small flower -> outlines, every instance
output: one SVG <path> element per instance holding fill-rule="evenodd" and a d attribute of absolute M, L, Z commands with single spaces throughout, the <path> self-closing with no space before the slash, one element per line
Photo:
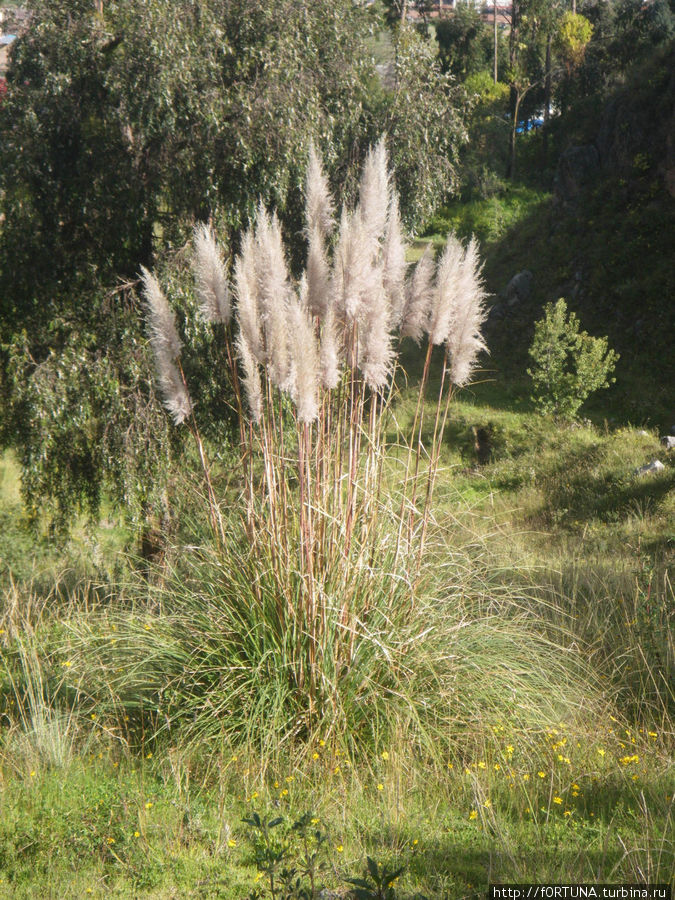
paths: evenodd
<path fill-rule="evenodd" d="M 412 845 L 413 847 L 417 845 L 418 843 L 418 839 L 414 839 L 412 842 Z"/>
<path fill-rule="evenodd" d="M 605 750 L 602 748 L 598 748 L 597 751 L 600 756 L 603 757 L 605 756 Z"/>
<path fill-rule="evenodd" d="M 145 808 L 148 810 L 152 808 L 154 802 L 148 801 L 145 803 Z"/>
<path fill-rule="evenodd" d="M 281 792 L 280 795 L 282 798 L 288 796 L 288 789 L 284 788 Z"/>
<path fill-rule="evenodd" d="M 499 771 L 501 768 L 500 764 L 498 763 L 497 762 L 494 766 L 494 770 L 497 771 Z"/>
<path fill-rule="evenodd" d="M 387 761 L 389 759 L 389 755 L 387 751 L 383 751 L 381 754 L 381 758 L 385 761 Z"/>
<path fill-rule="evenodd" d="M 340 844 L 336 846 L 336 850 L 338 853 L 342 853 L 344 849 L 343 845 L 341 844 Z"/>
<path fill-rule="evenodd" d="M 140 837 L 140 833 L 137 829 L 135 832 L 134 830 L 134 837 L 136 838 Z"/>
<path fill-rule="evenodd" d="M 575 797 L 579 796 L 579 791 L 572 791 L 572 796 Z"/>
<path fill-rule="evenodd" d="M 485 770 L 486 768 L 486 763 L 483 761 L 479 761 L 478 764 L 478 768 Z"/>
<path fill-rule="evenodd" d="M 274 784 L 274 788 L 278 789 L 279 787 L 280 786 L 278 781 L 275 781 Z"/>
<path fill-rule="evenodd" d="M 652 731 L 649 731 L 648 734 L 652 739 L 656 739 L 657 735 L 657 733 Z"/>
<path fill-rule="evenodd" d="M 325 745 L 325 741 L 324 739 L 320 739 L 319 741 L 319 745 L 320 747 L 324 747 Z"/>
<path fill-rule="evenodd" d="M 530 777 L 529 773 L 525 773 L 524 775 L 523 773 L 523 780 L 525 781 L 529 781 Z"/>
<path fill-rule="evenodd" d="M 333 773 L 336 775 L 340 773 L 340 768 L 339 766 L 335 766 Z"/>
<path fill-rule="evenodd" d="M 93 713 L 92 712 L 91 717 L 92 721 L 95 721 L 97 718 L 97 714 Z"/>
<path fill-rule="evenodd" d="M 378 783 L 377 786 L 377 790 L 379 791 L 383 791 L 384 789 L 384 787 L 382 783 Z"/>
<path fill-rule="evenodd" d="M 107 840 L 107 844 L 110 845 L 114 844 L 115 843 L 115 839 L 112 837 L 108 837 Z"/>
<path fill-rule="evenodd" d="M 476 811 L 475 809 L 470 811 L 469 818 L 470 820 L 474 820 L 477 819 L 478 815 L 477 809 Z"/>
<path fill-rule="evenodd" d="M 571 815 L 571 811 L 567 809 L 564 812 L 564 816 L 567 817 Z"/>
<path fill-rule="evenodd" d="M 66 661 L 62 663 L 62 667 L 64 667 L 68 668 L 72 667 L 72 661 Z"/>
<path fill-rule="evenodd" d="M 259 795 L 257 791 L 253 791 L 250 797 L 250 799 L 251 801 L 257 799 Z"/>
<path fill-rule="evenodd" d="M 562 798 L 558 797 L 560 796 L 556 796 L 553 798 L 553 802 L 558 805 L 562 804 L 563 802 Z"/>
<path fill-rule="evenodd" d="M 506 751 L 508 755 L 512 755 L 514 752 L 514 748 L 512 745 L 508 745 L 506 749 Z"/>
<path fill-rule="evenodd" d="M 314 825 L 318 825 L 320 820 L 317 818 L 312 818 L 311 820 L 311 824 Z"/>
<path fill-rule="evenodd" d="M 318 760 L 319 758 L 319 754 L 316 752 L 314 752 L 312 756 L 313 761 L 314 760 Z"/>
<path fill-rule="evenodd" d="M 450 770 L 454 768 L 454 766 L 452 762 L 448 762 L 447 767 Z"/>
<path fill-rule="evenodd" d="M 285 781 L 290 784 L 291 783 L 293 782 L 294 778 L 294 776 L 286 776 Z"/>
<path fill-rule="evenodd" d="M 30 776 L 31 778 L 36 776 L 36 772 L 37 771 L 33 770 L 30 772 Z"/>
<path fill-rule="evenodd" d="M 543 779 L 544 778 L 546 777 L 546 773 L 543 771 L 538 771 L 538 776 Z"/>
<path fill-rule="evenodd" d="M 578 784 L 574 783 L 572 785 L 572 789 L 577 791 L 580 789 Z"/>
<path fill-rule="evenodd" d="M 146 759 L 150 759 L 152 758 L 153 754 L 154 753 L 150 752 L 146 755 Z"/>
<path fill-rule="evenodd" d="M 234 839 L 230 838 L 228 841 L 228 847 L 233 848 L 237 847 L 237 841 Z"/>

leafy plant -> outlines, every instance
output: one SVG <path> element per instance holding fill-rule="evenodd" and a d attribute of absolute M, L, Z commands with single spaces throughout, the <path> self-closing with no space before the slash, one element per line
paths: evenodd
<path fill-rule="evenodd" d="M 316 896 L 319 888 L 318 875 L 327 867 L 322 857 L 327 838 L 318 826 L 320 821 L 310 813 L 306 813 L 288 828 L 282 815 L 264 819 L 255 811 L 243 822 L 251 827 L 256 864 L 260 874 L 267 878 L 268 886 L 256 888 L 249 896 L 249 900 L 258 900 L 265 897 L 281 900 L 309 900 Z"/>
<path fill-rule="evenodd" d="M 579 318 L 572 312 L 567 316 L 567 305 L 561 297 L 555 304 L 549 303 L 545 308 L 545 316 L 535 324 L 534 340 L 528 353 L 534 364 L 527 371 L 534 383 L 535 392 L 533 399 L 540 412 L 565 420 L 573 419 L 584 401 L 594 391 L 609 387 L 615 380 L 612 376 L 619 355 L 609 348 L 607 338 L 595 338 L 580 330 Z"/>
<path fill-rule="evenodd" d="M 367 860 L 367 870 L 364 878 L 346 878 L 347 883 L 353 885 L 352 893 L 355 900 L 396 900 L 396 891 L 395 886 L 398 879 L 404 870 L 405 866 L 390 870 L 383 865 L 379 866 L 377 862 L 368 855 Z"/>

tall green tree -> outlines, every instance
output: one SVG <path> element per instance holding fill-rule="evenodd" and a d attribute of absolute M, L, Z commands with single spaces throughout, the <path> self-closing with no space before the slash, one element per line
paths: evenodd
<path fill-rule="evenodd" d="M 421 53 L 416 67 L 403 52 L 394 91 L 381 86 L 367 48 L 374 18 L 352 0 L 316 0 L 310 5 L 288 0 L 200 0 L 94 3 L 89 0 L 34 0 L 32 28 L 15 43 L 7 96 L 0 108 L 0 210 L 5 217 L 0 232 L 0 441 L 18 446 L 25 465 L 24 486 L 32 502 L 52 501 L 63 521 L 80 501 L 94 511 L 101 493 L 112 486 L 119 499 L 145 495 L 153 464 L 163 465 L 178 448 L 167 443 L 155 417 L 158 409 L 140 357 L 145 353 L 143 314 L 132 287 L 141 264 L 150 265 L 161 246 L 179 257 L 194 221 L 212 218 L 224 238 L 236 246 L 238 231 L 252 218 L 259 201 L 278 208 L 295 254 L 303 253 L 301 209 L 306 160 L 311 140 L 320 146 L 334 183 L 352 183 L 367 146 L 386 130 L 402 190 L 402 212 L 410 225 L 429 213 L 431 195 L 453 183 L 452 155 L 463 130 L 451 82 L 442 79 L 433 59 Z M 222 422 L 223 410 L 214 387 L 197 405 L 199 416 Z M 185 327 L 193 327 L 186 289 L 177 286 Z M 154 448 L 144 458 L 145 475 L 136 467 L 145 446 Z M 129 437 L 116 464 L 122 434 Z M 145 422 L 150 433 L 142 435 L 138 422 Z M 147 411 L 130 424 L 140 406 Z M 433 117 L 414 133 L 426 114 Z"/>

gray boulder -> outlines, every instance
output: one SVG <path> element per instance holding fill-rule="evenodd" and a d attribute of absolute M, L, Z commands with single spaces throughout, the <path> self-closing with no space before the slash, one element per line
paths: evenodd
<path fill-rule="evenodd" d="M 666 435 L 661 438 L 661 444 L 668 450 L 675 449 L 675 435 Z"/>
<path fill-rule="evenodd" d="M 637 469 L 635 474 L 641 477 L 650 474 L 654 474 L 663 471 L 665 468 L 664 464 L 657 459 L 656 459 L 648 464 Z"/>
<path fill-rule="evenodd" d="M 504 292 L 504 298 L 508 306 L 511 307 L 522 301 L 526 301 L 531 296 L 533 277 L 533 273 L 529 270 L 524 270 L 514 275 L 509 282 Z"/>

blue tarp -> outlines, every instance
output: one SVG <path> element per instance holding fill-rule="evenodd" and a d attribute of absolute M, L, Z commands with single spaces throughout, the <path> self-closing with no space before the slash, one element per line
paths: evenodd
<path fill-rule="evenodd" d="M 8 45 L 12 43 L 17 39 L 17 35 L 13 34 L 6 34 L 0 36 L 0 45 Z"/>

